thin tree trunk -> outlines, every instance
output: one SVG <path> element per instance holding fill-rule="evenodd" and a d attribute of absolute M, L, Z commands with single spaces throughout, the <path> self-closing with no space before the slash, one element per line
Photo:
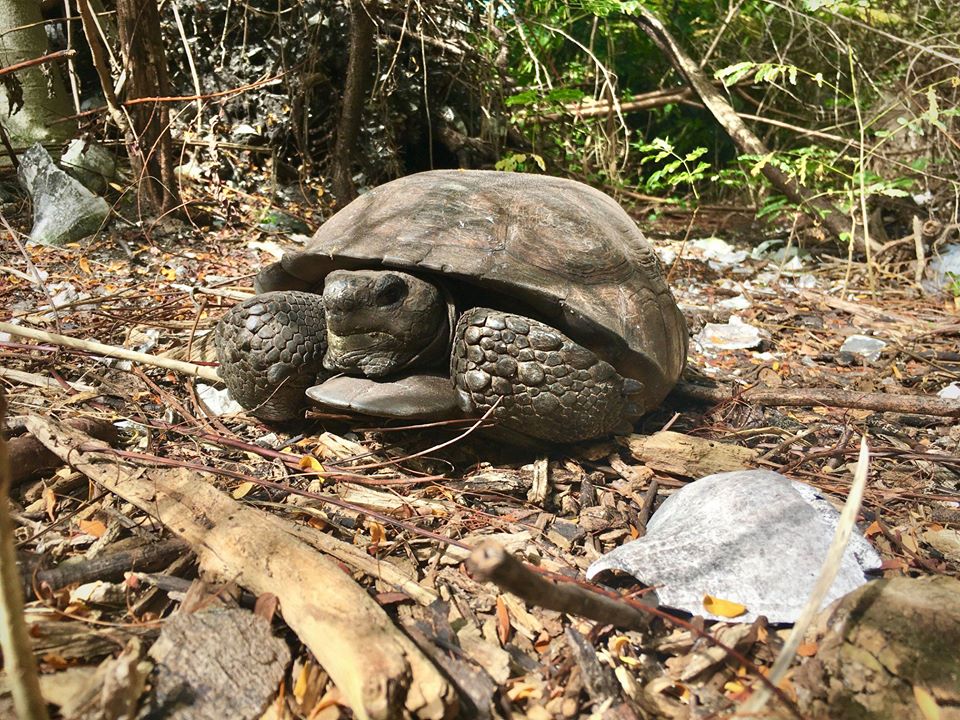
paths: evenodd
<path fill-rule="evenodd" d="M 749 127 L 741 119 L 729 103 L 697 65 L 676 42 L 657 16 L 640 6 L 636 15 L 630 16 L 642 31 L 649 36 L 667 57 L 729 136 L 741 153 L 765 157 L 771 152 Z M 852 218 L 769 162 L 765 162 L 760 170 L 774 187 L 799 206 L 817 222 L 821 223 L 837 240 L 852 239 L 861 248 L 864 241 L 862 229 L 854 224 Z"/>
<path fill-rule="evenodd" d="M 337 128 L 332 167 L 332 185 L 339 204 L 344 205 L 356 197 L 357 193 L 352 178 L 352 166 L 361 125 L 362 113 L 368 85 L 370 61 L 374 42 L 375 26 L 371 15 L 376 5 L 375 0 L 350 0 L 351 32 L 349 56 L 341 112 Z"/>
<path fill-rule="evenodd" d="M 158 97 L 170 97 L 171 92 L 156 0 L 116 0 L 117 22 L 124 65 L 127 73 L 127 99 Z M 169 126 L 169 112 L 165 103 L 139 103 L 129 110 L 135 147 L 127 147 L 150 209 L 155 212 L 167 212 L 177 207 L 180 203 L 174 168 L 173 144 Z"/>
<path fill-rule="evenodd" d="M 26 146 L 36 142 L 60 142 L 73 136 L 76 130 L 76 122 L 65 121 L 73 112 L 59 68 L 55 63 L 42 68 L 38 66 L 28 68 L 7 79 L 10 84 L 0 83 L 0 122 L 16 145 Z M 36 0 L 0 0 L 0 67 L 6 67 L 44 56 L 48 51 L 48 42 L 42 21 L 40 5 Z M 22 93 L 22 107 L 11 115 L 9 103 L 17 93 Z"/>

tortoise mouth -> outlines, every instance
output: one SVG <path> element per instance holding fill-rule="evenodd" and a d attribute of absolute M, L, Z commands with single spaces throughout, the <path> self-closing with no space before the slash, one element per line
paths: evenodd
<path fill-rule="evenodd" d="M 371 377 L 381 377 L 397 372 L 408 365 L 412 355 L 398 347 L 397 340 L 387 332 L 369 331 L 341 334 L 333 333 L 328 327 L 328 349 L 323 362 L 325 368 L 332 371 Z"/>

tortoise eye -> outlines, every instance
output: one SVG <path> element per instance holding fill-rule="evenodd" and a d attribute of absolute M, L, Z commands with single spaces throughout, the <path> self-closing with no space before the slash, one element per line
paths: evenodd
<path fill-rule="evenodd" d="M 377 306 L 384 307 L 395 304 L 404 298 L 407 293 L 407 285 L 402 278 L 393 274 L 389 274 L 380 278 L 377 282 L 375 290 L 375 301 Z"/>

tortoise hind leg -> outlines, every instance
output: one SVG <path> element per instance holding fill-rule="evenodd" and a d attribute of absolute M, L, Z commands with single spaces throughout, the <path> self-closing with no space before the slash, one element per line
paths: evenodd
<path fill-rule="evenodd" d="M 610 433 L 622 423 L 627 405 L 623 379 L 612 366 L 556 329 L 530 318 L 485 308 L 475 308 L 463 313 L 457 325 L 451 361 L 451 372 L 461 409 L 472 415 L 482 415 L 497 403 L 491 414 L 501 425 L 526 435 L 556 442 L 575 441 Z"/>

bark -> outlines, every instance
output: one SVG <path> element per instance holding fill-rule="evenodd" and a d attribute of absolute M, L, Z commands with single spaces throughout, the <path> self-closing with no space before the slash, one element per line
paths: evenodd
<path fill-rule="evenodd" d="M 349 57 L 340 117 L 337 128 L 332 167 L 332 185 L 339 204 L 344 205 L 356 197 L 357 192 L 352 179 L 352 166 L 360 131 L 363 107 L 366 96 L 370 72 L 370 63 L 373 47 L 375 28 L 372 15 L 376 5 L 375 0 L 350 0 L 351 32 Z"/>
<path fill-rule="evenodd" d="M 648 35 L 667 57 L 735 144 L 741 153 L 765 157 L 771 152 L 737 114 L 735 110 L 693 60 L 679 45 L 657 17 L 642 6 L 631 18 L 644 33 Z M 850 237 L 862 248 L 864 239 L 862 229 L 854 224 L 851 217 L 767 161 L 762 167 L 761 171 L 774 187 L 796 204 L 817 222 L 822 223 L 829 233 L 839 240 Z"/>
<path fill-rule="evenodd" d="M 76 132 L 76 122 L 62 121 L 74 113 L 59 68 L 56 64 L 29 67 L 17 73 L 12 86 L 0 82 L 0 122 L 16 145 L 26 146 L 35 142 L 54 143 L 69 139 Z M 47 37 L 43 26 L 40 5 L 33 0 L 0 0 L 0 28 L 4 29 L 0 37 L 0 67 L 4 68 L 44 56 L 48 51 Z M 10 101 L 17 105 L 16 96 L 22 92 L 22 107 L 11 114 Z"/>
<path fill-rule="evenodd" d="M 168 97 L 172 95 L 161 33 L 159 13 L 156 0 L 117 0 L 117 21 L 123 61 L 128 77 L 126 99 Z M 169 124 L 169 112 L 165 103 L 137 103 L 128 110 L 133 134 L 133 146 L 128 142 L 128 150 L 135 174 L 140 178 L 142 195 L 152 212 L 168 212 L 179 206 L 180 202 L 174 170 L 173 144 Z"/>

